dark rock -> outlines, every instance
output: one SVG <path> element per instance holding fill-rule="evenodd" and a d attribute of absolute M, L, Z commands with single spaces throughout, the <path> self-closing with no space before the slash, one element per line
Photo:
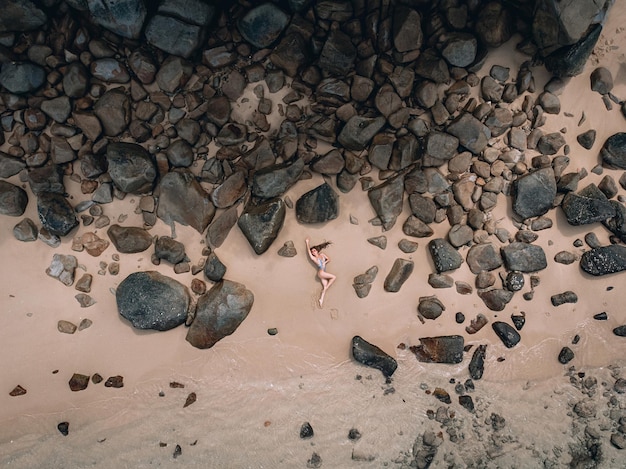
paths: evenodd
<path fill-rule="evenodd" d="M 475 350 L 472 356 L 469 366 L 469 372 L 470 376 L 473 380 L 477 380 L 482 378 L 484 370 L 484 362 L 486 354 L 487 345 L 481 343 Z"/>
<path fill-rule="evenodd" d="M 17 174 L 25 168 L 26 168 L 26 163 L 22 159 L 11 156 L 3 152 L 0 152 L 0 178 L 9 178 Z"/>
<path fill-rule="evenodd" d="M 561 251 L 556 254 L 554 258 L 555 262 L 562 264 L 567 265 L 571 264 L 576 261 L 577 257 L 575 254 L 567 251 Z"/>
<path fill-rule="evenodd" d="M 190 144 L 184 140 L 180 139 L 175 141 L 167 148 L 166 155 L 168 160 L 172 167 L 188 167 L 192 165 L 194 158 L 193 150 Z"/>
<path fill-rule="evenodd" d="M 354 360 L 366 366 L 380 370 L 386 378 L 391 378 L 397 367 L 397 363 L 395 359 L 376 346 L 368 342 L 359 336 L 353 336 L 351 349 Z"/>
<path fill-rule="evenodd" d="M 408 254 L 412 253 L 416 251 L 418 247 L 418 243 L 405 239 L 403 239 L 398 242 L 398 246 L 401 251 Z"/>
<path fill-rule="evenodd" d="M 103 0 L 99 1 L 89 1 L 88 5 L 93 21 L 98 24 L 120 36 L 131 39 L 137 39 L 140 35 L 147 12 L 144 2 L 140 0 Z"/>
<path fill-rule="evenodd" d="M 116 187 L 123 192 L 140 194 L 150 192 L 152 189 L 157 176 L 157 168 L 149 153 L 141 146 L 133 143 L 113 142 L 108 145 L 106 154 L 108 166 L 108 172 Z"/>
<path fill-rule="evenodd" d="M 384 117 L 380 116 L 375 118 L 365 117 L 356 115 L 351 117 L 343 128 L 338 136 L 338 142 L 347 149 L 353 151 L 360 151 L 365 149 L 382 128 L 386 122 Z"/>
<path fill-rule="evenodd" d="M 339 209 L 339 202 L 337 194 L 333 190 L 327 183 L 323 184 L 302 195 L 296 202 L 296 218 L 301 223 L 320 223 L 332 220 L 337 218 Z"/>
<path fill-rule="evenodd" d="M 218 186 L 214 188 L 211 194 L 211 200 L 214 206 L 218 209 L 224 209 L 232 206 L 244 196 L 248 188 L 246 182 L 246 173 L 243 171 L 235 171 L 229 176 Z"/>
<path fill-rule="evenodd" d="M 285 219 L 286 211 L 285 205 L 282 199 L 277 198 L 256 204 L 249 202 L 237 222 L 239 227 L 246 238 L 257 255 L 263 254 L 270 246 L 274 241 L 282 228 Z"/>
<path fill-rule="evenodd" d="M 449 393 L 442 388 L 436 387 L 433 392 L 433 396 L 435 397 L 442 402 L 446 404 L 451 404 L 451 399 Z"/>
<path fill-rule="evenodd" d="M 547 261 L 544 252 L 540 245 L 535 245 L 519 242 L 513 242 L 508 245 L 501 248 L 501 252 L 506 266 L 508 270 L 526 273 L 531 272 L 536 272 L 547 268 Z"/>
<path fill-rule="evenodd" d="M 386 249 L 387 244 L 387 240 L 386 236 L 382 235 L 384 236 L 379 236 L 366 239 L 369 243 L 383 250 Z"/>
<path fill-rule="evenodd" d="M 186 340 L 195 347 L 202 349 L 210 348 L 223 338 L 234 333 L 250 312 L 254 301 L 254 294 L 242 284 L 227 280 L 222 280 L 214 285 L 207 293 L 199 298 L 196 310 L 196 316 L 187 333 Z"/>
<path fill-rule="evenodd" d="M 518 315 L 514 314 L 511 315 L 511 319 L 516 329 L 519 331 L 522 329 L 525 324 L 525 314 L 523 311 L 522 313 Z"/>
<path fill-rule="evenodd" d="M 480 154 L 486 148 L 491 135 L 490 129 L 469 113 L 462 113 L 459 117 L 452 122 L 447 128 L 448 133 L 458 138 L 460 144 L 474 154 Z"/>
<path fill-rule="evenodd" d="M 505 280 L 505 285 L 507 289 L 513 292 L 519 291 L 523 288 L 525 283 L 523 274 L 520 272 L 513 271 L 507 273 Z"/>
<path fill-rule="evenodd" d="M 204 268 L 204 273 L 206 277 L 210 280 L 214 282 L 218 282 L 222 280 L 226 272 L 227 268 L 213 251 L 208 256 Z"/>
<path fill-rule="evenodd" d="M 431 287 L 436 288 L 451 288 L 454 284 L 454 280 L 451 276 L 443 274 L 430 273 L 428 278 L 428 282 Z"/>
<path fill-rule="evenodd" d="M 276 41 L 282 32 L 287 26 L 290 20 L 289 16 L 274 4 L 268 2 L 255 7 L 251 9 L 238 20 L 238 28 L 243 38 L 258 48 L 266 48 Z"/>
<path fill-rule="evenodd" d="M 92 61 L 90 67 L 91 75 L 97 80 L 108 83 L 119 83 L 121 84 L 126 83 L 130 80 L 130 76 L 125 66 L 120 62 L 114 58 L 103 58 Z"/>
<path fill-rule="evenodd" d="M 45 12 L 40 9 L 31 1 L 10 0 L 3 3 L 3 13 L 0 19 L 0 31 L 4 33 L 8 31 L 27 31 L 36 30 L 45 24 L 48 18 Z"/>
<path fill-rule="evenodd" d="M 112 376 L 108 378 L 105 382 L 104 386 L 107 387 L 118 388 L 122 388 L 124 385 L 123 380 L 123 376 L 117 375 L 116 376 Z"/>
<path fill-rule="evenodd" d="M 160 236 L 155 243 L 155 256 L 159 259 L 165 260 L 172 264 L 177 264 L 186 258 L 185 248 L 184 244 L 168 236 Z"/>
<path fill-rule="evenodd" d="M 600 151 L 600 155 L 602 160 L 602 164 L 610 168 L 626 169 L 626 132 L 618 132 L 607 138 Z"/>
<path fill-rule="evenodd" d="M 74 373 L 68 383 L 70 388 L 72 392 L 82 391 L 88 387 L 90 377 L 89 376 L 77 373 Z"/>
<path fill-rule="evenodd" d="M 434 232 L 433 229 L 417 217 L 414 215 L 410 215 L 404 223 L 402 229 L 403 233 L 409 236 L 417 237 L 419 238 L 432 236 Z"/>
<path fill-rule="evenodd" d="M 611 245 L 592 249 L 582 254 L 580 262 L 580 266 L 583 271 L 595 276 L 600 276 L 620 272 L 626 269 L 626 246 L 615 244 Z"/>
<path fill-rule="evenodd" d="M 547 70 L 557 77 L 573 77 L 581 73 L 599 38 L 602 31 L 602 27 L 599 23 L 591 28 L 589 33 L 574 44 L 560 48 L 546 57 L 544 62 Z M 581 17 L 580 13 L 573 16 Z M 554 36 L 551 32 L 548 36 Z"/>
<path fill-rule="evenodd" d="M 479 37 L 486 46 L 496 48 L 508 41 L 512 36 L 514 28 L 514 15 L 503 2 L 488 2 L 481 7 L 476 20 L 475 29 Z"/>
<path fill-rule="evenodd" d="M 112 89 L 105 92 L 96 102 L 94 106 L 94 112 L 100 121 L 104 130 L 105 135 L 112 137 L 120 135 L 128 126 L 130 122 L 131 116 L 130 100 L 123 90 L 119 89 Z"/>
<path fill-rule="evenodd" d="M 478 274 L 482 271 L 490 271 L 499 268 L 502 264 L 502 259 L 499 252 L 494 247 L 491 243 L 487 243 L 485 244 L 476 244 L 471 247 L 467 253 L 466 260 L 472 273 Z"/>
<path fill-rule="evenodd" d="M 61 194 L 49 192 L 41 192 L 37 198 L 37 205 L 38 215 L 43 227 L 51 234 L 62 237 L 70 233 L 79 223 L 73 208 L 67 199 Z"/>
<path fill-rule="evenodd" d="M 265 167 L 255 172 L 252 178 L 252 193 L 255 197 L 266 198 L 271 198 L 281 196 L 294 184 L 298 181 L 304 169 L 304 160 L 300 158 L 295 158 L 297 159 L 273 166 Z"/>
<path fill-rule="evenodd" d="M 339 174 L 344 171 L 346 163 L 340 151 L 336 149 L 333 149 L 326 153 L 315 158 L 310 162 L 309 167 L 312 170 L 318 173 L 329 175 Z"/>
<path fill-rule="evenodd" d="M 584 148 L 588 150 L 592 148 L 595 142 L 596 136 L 596 129 L 591 129 L 578 135 L 577 138 L 578 143 Z"/>
<path fill-rule="evenodd" d="M 157 216 L 168 224 L 177 222 L 185 226 L 190 226 L 200 233 L 204 231 L 213 218 L 216 210 L 209 195 L 202 187 L 190 171 L 182 170 L 172 171 L 163 176 L 158 185 L 155 194 L 158 198 Z"/>
<path fill-rule="evenodd" d="M 193 67 L 191 63 L 183 58 L 171 55 L 165 59 L 158 70 L 156 75 L 155 80 L 160 89 L 167 93 L 174 93 L 185 85 L 193 73 Z"/>
<path fill-rule="evenodd" d="M 568 303 L 577 303 L 578 299 L 577 295 L 571 291 L 566 291 L 561 293 L 557 294 L 551 296 L 551 301 L 552 305 L 556 307 Z"/>
<path fill-rule="evenodd" d="M 610 71 L 605 67 L 598 67 L 594 69 L 590 76 L 591 88 L 592 91 L 595 91 L 602 95 L 608 94 L 612 90 L 613 86 L 613 79 Z"/>
<path fill-rule="evenodd" d="M 130 322 L 133 327 L 140 329 L 152 329 L 160 331 L 166 331 L 185 323 L 191 302 L 190 294 L 186 287 L 174 279 L 165 276 L 155 271 L 135 272 L 126 277 L 116 289 L 116 301 L 119 314 Z"/>
<path fill-rule="evenodd" d="M 31 169 L 28 173 L 28 180 L 31 190 L 36 194 L 44 192 L 53 192 L 61 194 L 65 194 L 65 187 L 63 181 L 63 170 L 59 165 L 49 164 L 41 167 Z"/>
<path fill-rule="evenodd" d="M 492 327 L 494 331 L 502 341 L 507 348 L 511 348 L 518 344 L 521 338 L 518 332 L 511 326 L 507 323 L 500 321 L 496 321 L 492 323 Z"/>
<path fill-rule="evenodd" d="M 314 469 L 320 468 L 322 465 L 322 459 L 320 455 L 316 452 L 313 452 L 310 459 L 307 460 L 307 465 L 306 463 L 307 468 Z"/>
<path fill-rule="evenodd" d="M 465 320 L 465 315 L 461 312 L 457 312 L 455 315 L 455 320 L 457 324 L 462 324 Z"/>
<path fill-rule="evenodd" d="M 418 309 L 418 313 L 422 316 L 427 319 L 433 320 L 438 318 L 446 308 L 436 296 L 430 296 L 428 297 L 423 297 L 419 299 Z"/>
<path fill-rule="evenodd" d="M 0 180 L 0 214 L 11 216 L 22 216 L 26 209 L 28 202 L 28 194 L 20 187 L 3 180 Z"/>
<path fill-rule="evenodd" d="M 145 29 L 145 36 L 148 43 L 168 53 L 186 58 L 190 57 L 199 46 L 204 38 L 204 27 L 212 20 L 215 8 L 211 5 L 200 1 L 187 1 L 189 15 L 193 15 L 197 20 L 192 17 L 180 19 L 163 13 L 167 13 L 162 7 L 180 2 L 164 2 L 159 9 L 159 14 L 154 15 L 149 21 Z"/>
<path fill-rule="evenodd" d="M 452 67 L 465 67 L 473 63 L 476 58 L 478 50 L 478 42 L 475 36 L 469 33 L 459 32 L 453 32 L 448 34 L 441 50 L 441 54 Z"/>
<path fill-rule="evenodd" d="M 69 433 L 69 422 L 63 421 L 65 422 L 60 422 L 57 426 L 57 428 L 62 435 L 67 436 Z"/>
<path fill-rule="evenodd" d="M 271 62 L 277 67 L 285 71 L 288 76 L 294 77 L 300 68 L 307 64 L 309 60 L 308 46 L 304 38 L 298 33 L 291 33 L 286 35 L 274 49 L 270 55 Z"/>
<path fill-rule="evenodd" d="M 419 339 L 420 345 L 409 348 L 416 356 L 419 361 L 429 363 L 439 363 L 454 364 L 459 363 L 463 360 L 464 342 L 463 336 L 455 335 L 449 336 L 427 337 Z"/>
<path fill-rule="evenodd" d="M 513 210 L 523 219 L 540 216 L 548 212 L 553 206 L 557 191 L 557 186 L 553 169 L 548 167 L 530 173 L 516 180 L 514 184 L 514 191 Z"/>
<path fill-rule="evenodd" d="M 349 36 L 339 30 L 332 30 L 321 51 L 318 61 L 320 67 L 323 71 L 332 75 L 345 76 L 353 69 L 354 63 L 357 56 L 357 52 Z"/>
<path fill-rule="evenodd" d="M 419 56 L 415 64 L 415 70 L 416 74 L 423 78 L 434 82 L 438 84 L 448 83 L 450 79 L 450 73 L 447 64 L 444 59 L 440 57 L 438 53 L 432 49 L 425 49 Z"/>
<path fill-rule="evenodd" d="M 574 357 L 574 353 L 569 347 L 565 346 L 561 350 L 558 356 L 558 361 L 562 364 L 566 364 L 570 362 Z"/>
<path fill-rule="evenodd" d="M 348 439 L 353 440 L 353 441 L 358 440 L 361 438 L 361 434 L 358 429 L 354 428 L 353 428 L 349 430 L 348 435 Z"/>
<path fill-rule="evenodd" d="M 594 320 L 607 320 L 608 318 L 608 316 L 606 312 L 600 312 L 602 313 L 598 313 L 593 316 Z"/>
<path fill-rule="evenodd" d="M 504 289 L 493 289 L 485 291 L 479 291 L 478 295 L 483 301 L 488 308 L 493 311 L 502 311 L 511 300 L 513 297 L 514 293 L 508 290 Z"/>
<path fill-rule="evenodd" d="M 564 136 L 559 132 L 553 132 L 541 136 L 537 142 L 536 149 L 543 155 L 555 155 L 566 143 Z"/>
<path fill-rule="evenodd" d="M 397 258 L 394 263 L 390 271 L 385 279 L 384 286 L 385 291 L 390 292 L 398 292 L 403 284 L 404 284 L 413 271 L 414 265 L 413 261 Z"/>
<path fill-rule="evenodd" d="M 613 329 L 613 333 L 617 336 L 622 337 L 626 337 L 626 325 L 622 325 Z"/>
<path fill-rule="evenodd" d="M 596 185 L 592 183 L 577 193 L 570 192 L 566 194 L 561 204 L 562 209 L 566 216 L 568 223 L 575 226 L 603 221 L 612 218 L 616 215 L 616 210 L 601 190 Z"/>
<path fill-rule="evenodd" d="M 459 404 L 463 407 L 470 412 L 474 412 L 474 405 L 472 397 L 468 395 L 462 395 L 458 397 L 459 401 Z"/>
<path fill-rule="evenodd" d="M 238 217 L 237 206 L 234 206 L 227 209 L 217 216 L 209 226 L 206 237 L 208 243 L 212 246 L 217 248 L 222 245 L 231 229 L 237 222 Z"/>
<path fill-rule="evenodd" d="M 306 423 L 303 423 L 300 429 L 300 438 L 303 439 L 311 438 L 314 436 L 314 432 L 312 427 L 309 422 L 304 422 Z"/>
<path fill-rule="evenodd" d="M 123 227 L 114 223 L 108 228 L 107 233 L 118 252 L 123 253 L 135 253 L 142 252 L 149 248 L 152 244 L 152 237 L 149 232 L 142 228 L 138 227 Z"/>
<path fill-rule="evenodd" d="M 423 40 L 423 32 L 421 26 L 421 15 L 415 10 L 399 4 L 395 9 L 393 19 L 393 44 L 396 50 L 402 53 L 412 51 L 421 48 Z"/>
<path fill-rule="evenodd" d="M 46 75 L 45 71 L 41 66 L 28 62 L 7 62 L 2 64 L 0 72 L 0 85 L 7 89 L 10 93 L 19 94 L 31 93 L 37 90 L 45 83 Z"/>
<path fill-rule="evenodd" d="M 434 239 L 429 242 L 428 247 L 435 266 L 436 271 L 440 273 L 448 271 L 455 270 L 460 267 L 463 262 L 463 258 L 460 254 L 449 242 L 442 238 Z"/>

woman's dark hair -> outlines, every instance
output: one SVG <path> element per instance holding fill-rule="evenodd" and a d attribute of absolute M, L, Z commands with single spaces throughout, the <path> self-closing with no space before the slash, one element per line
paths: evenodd
<path fill-rule="evenodd" d="M 327 247 L 333 243 L 329 241 L 327 241 L 320 244 L 313 246 L 310 247 L 310 250 L 316 249 L 319 252 L 323 249 Z"/>

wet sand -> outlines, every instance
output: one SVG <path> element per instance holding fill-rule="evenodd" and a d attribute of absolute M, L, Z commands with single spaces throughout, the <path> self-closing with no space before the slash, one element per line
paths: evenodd
<path fill-rule="evenodd" d="M 429 239 L 418 239 L 419 249 L 409 256 L 397 248 L 409 203 L 393 229 L 385 233 L 369 222 L 375 215 L 359 185 L 348 194 L 340 194 L 339 218 L 323 225 L 299 225 L 292 208 L 275 243 L 261 257 L 255 254 L 236 225 L 216 252 L 228 269 L 226 278 L 245 284 L 256 296 L 252 311 L 237 331 L 208 350 L 197 350 L 185 341 L 184 326 L 167 332 L 139 332 L 118 316 L 113 291 L 130 272 L 155 269 L 189 286 L 192 274 L 174 274 L 171 264 L 151 265 L 150 252 L 121 256 L 119 275 L 98 275 L 100 261 L 111 263 L 116 249 L 111 245 L 99 258 L 71 251 L 71 235 L 55 250 L 41 242 L 23 243 L 14 240 L 11 227 L 22 218 L 2 217 L 0 239 L 2 292 L 0 299 L 3 366 L 0 375 L 0 464 L 4 467 L 172 467 L 176 443 L 183 451 L 174 463 L 184 467 L 305 467 L 313 451 L 320 453 L 326 467 L 400 467 L 403 455 L 428 425 L 439 432 L 437 424 L 426 417 L 426 411 L 442 405 L 424 390 L 440 386 L 455 394 L 450 379 L 465 382 L 471 351 L 460 365 L 420 364 L 409 350 L 398 350 L 398 344 L 417 345 L 420 337 L 461 334 L 469 345 L 488 344 L 484 378 L 475 383 L 476 416 L 468 413 L 454 402 L 451 406 L 468 427 L 495 411 L 506 418 L 513 442 L 483 467 L 536 467 L 539 456 L 576 439 L 566 415 L 577 393 L 564 375 L 570 366 L 608 380 L 609 365 L 625 366 L 626 341 L 610 331 L 625 322 L 623 273 L 596 279 L 583 273 L 576 262 L 567 266 L 552 261 L 557 252 L 565 250 L 580 254 L 587 246 L 575 248 L 572 243 L 593 229 L 602 243 L 608 245 L 608 232 L 599 226 L 570 227 L 558 207 L 548 213 L 554 227 L 536 233 L 549 261 L 531 302 L 521 298 L 528 285 L 499 314 L 488 310 L 474 291 L 470 296 L 428 286 L 427 277 L 435 269 L 425 248 Z M 596 50 L 598 62 L 591 59 L 583 73 L 569 82 L 560 97 L 562 108 L 558 116 L 549 115 L 543 132 L 567 128 L 566 139 L 571 148 L 569 172 L 585 167 L 590 174 L 579 183 L 579 189 L 609 173 L 618 181 L 623 171 L 605 169 L 601 176 L 590 172 L 599 162 L 598 152 L 607 137 L 625 128 L 618 104 L 607 112 L 600 95 L 590 90 L 589 75 L 598 64 L 612 71 L 615 96 L 626 98 L 626 74 L 623 45 L 626 8 L 615 4 Z M 82 309 L 74 297 L 77 292 L 45 274 L 54 253 L 73 254 L 94 278 L 91 295 L 98 303 Z M 378 371 L 363 367 L 350 359 L 350 341 L 357 334 L 396 357 L 399 367 L 390 386 Z M 474 335 L 465 334 L 465 328 L 478 313 L 503 322 L 524 311 L 526 319 L 520 344 L 507 350 L 488 325 Z M 307 236 L 314 244 L 331 239 L 329 271 L 338 276 L 322 308 L 316 307 L 320 286 L 303 244 Z M 382 284 L 396 257 L 412 258 L 416 269 L 398 293 L 385 293 Z M 124 388 L 114 389 L 91 383 L 85 391 L 71 392 L 67 383 L 73 373 L 124 376 Z M 142 226 L 141 217 L 134 212 L 140 197 L 130 195 L 103 207 L 113 224 L 124 214 L 126 226 Z M 516 39 L 491 55 L 479 74 L 486 74 L 493 63 L 510 67 L 513 75 L 526 57 L 513 51 Z M 419 297 L 436 295 L 447 308 L 439 319 L 422 323 L 415 314 Z M 176 239 L 184 242 L 192 265 L 201 259 L 203 237 L 189 227 L 176 226 Z M 375 264 L 380 269 L 369 296 L 359 300 L 352 287 L 353 278 Z M 443 452 L 457 455 L 483 450 L 469 429 L 463 445 L 445 441 Z M 514 235 L 510 203 L 501 193 L 493 216 Z M 68 336 L 57 331 L 57 322 L 63 319 L 77 324 L 85 317 L 93 321 L 92 327 Z M 318 174 L 299 183 L 286 194 L 293 201 L 323 181 Z M 549 297 L 567 290 L 577 292 L 578 303 L 553 307 Z M 594 147 L 586 151 L 576 141 L 576 135 L 592 128 L 598 131 Z M 293 259 L 277 256 L 278 248 L 291 239 L 299 253 Z M 556 361 L 560 349 L 567 344 L 575 353 L 575 359 L 565 366 Z M 298 438 L 300 424 L 309 420 L 316 433 L 310 441 Z M 474 278 L 466 263 L 451 276 L 474 285 Z M 367 242 L 368 237 L 387 235 L 387 247 L 384 251 Z M 607 467 L 615 467 L 618 450 L 607 445 Z M 76 182 L 66 182 L 75 203 L 83 197 Z M 170 228 L 159 221 L 150 233 L 170 236 Z M 70 421 L 70 434 L 64 438 L 55 427 L 61 421 Z M 20 383 L 28 392 L 25 396 L 11 397 L 8 392 Z M 432 225 L 436 237 L 446 236 L 447 222 Z M 353 426 L 364 435 L 356 444 L 346 437 Z M 534 67 L 537 91 L 548 78 Z M 24 216 L 38 220 L 33 197 Z M 183 405 L 189 392 L 197 393 L 197 402 L 184 409 Z M 106 230 L 80 227 L 77 234 L 92 230 L 107 240 Z M 607 311 L 608 321 L 595 321 L 592 315 Z M 465 324 L 454 322 L 458 310 L 466 315 Z M 186 385 L 184 389 L 170 389 L 172 380 Z M 278 328 L 278 335 L 269 336 L 267 328 Z M 355 453 L 374 460 L 352 459 Z M 574 335 L 580 335 L 580 343 L 572 345 Z M 445 467 L 441 456 L 434 467 Z"/>

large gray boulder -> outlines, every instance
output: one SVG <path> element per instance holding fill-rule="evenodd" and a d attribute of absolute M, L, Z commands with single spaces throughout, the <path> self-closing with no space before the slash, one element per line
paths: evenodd
<path fill-rule="evenodd" d="M 368 195 L 369 200 L 374 210 L 381 221 L 384 230 L 389 230 L 394 226 L 398 216 L 402 213 L 404 192 L 404 178 L 400 175 L 388 179 L 379 185 L 369 190 Z"/>
<path fill-rule="evenodd" d="M 254 294 L 242 284 L 228 280 L 222 280 L 214 285 L 208 292 L 199 298 L 197 305 L 195 317 L 187 333 L 186 340 L 195 347 L 201 349 L 209 348 L 225 337 L 234 333 L 250 312 L 254 301 Z"/>
<path fill-rule="evenodd" d="M 501 248 L 502 257 L 508 270 L 522 272 L 536 272 L 544 269 L 548 266 L 545 254 L 541 246 L 520 242 L 514 242 Z"/>
<path fill-rule="evenodd" d="M 266 48 L 276 41 L 282 32 L 288 26 L 290 17 L 272 2 L 266 2 L 249 10 L 246 14 L 241 17 L 237 24 L 239 31 L 245 40 L 246 40 L 254 46 L 260 48 Z"/>
<path fill-rule="evenodd" d="M 568 192 L 565 196 L 562 202 L 561 207 L 567 219 L 568 223 L 575 226 L 589 224 L 597 222 L 603 222 L 616 216 L 616 210 L 607 197 L 595 184 L 592 183 L 587 186 L 577 193 L 572 192 Z"/>
<path fill-rule="evenodd" d="M 264 167 L 253 174 L 252 181 L 252 195 L 256 197 L 265 198 L 271 198 L 281 196 L 294 184 L 298 181 L 304 169 L 304 160 L 301 158 L 297 158 L 293 161 L 289 161 L 276 165 Z"/>
<path fill-rule="evenodd" d="M 596 276 L 601 276 L 619 272 L 626 270 L 626 246 L 615 244 L 614 245 L 604 246 L 592 249 L 583 253 L 581 257 L 580 264 L 581 269 L 587 273 Z"/>
<path fill-rule="evenodd" d="M 186 321 L 192 299 L 187 288 L 179 282 L 154 271 L 132 273 L 122 281 L 116 290 L 116 301 L 119 314 L 130 322 L 133 327 L 140 329 L 149 329 L 164 331 L 177 327 Z"/>
<path fill-rule="evenodd" d="M 324 183 L 302 195 L 296 202 L 296 217 L 299 222 L 307 224 L 311 223 L 320 223 L 332 220 L 338 217 L 339 209 L 339 198 L 328 183 Z"/>
<path fill-rule="evenodd" d="M 9 62 L 1 64 L 0 75 L 0 85 L 11 93 L 20 94 L 24 94 L 33 92 L 40 88 L 45 83 L 46 75 L 45 70 L 40 66 L 36 64 L 28 62 Z"/>
<path fill-rule="evenodd" d="M 610 168 L 626 169 L 626 132 L 619 132 L 608 137 L 600 151 L 600 155 L 602 160 L 602 164 Z"/>

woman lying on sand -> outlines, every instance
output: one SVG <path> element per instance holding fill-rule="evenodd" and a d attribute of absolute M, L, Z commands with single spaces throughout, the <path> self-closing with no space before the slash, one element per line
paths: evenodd
<path fill-rule="evenodd" d="M 319 300 L 320 307 L 322 307 L 326 291 L 332 284 L 336 280 L 336 276 L 325 271 L 326 265 L 330 262 L 330 258 L 325 254 L 320 251 L 332 243 L 330 242 L 325 242 L 321 244 L 310 247 L 310 241 L 308 237 L 305 241 L 310 259 L 316 264 L 318 271 L 318 276 L 322 283 L 323 288 Z"/>

